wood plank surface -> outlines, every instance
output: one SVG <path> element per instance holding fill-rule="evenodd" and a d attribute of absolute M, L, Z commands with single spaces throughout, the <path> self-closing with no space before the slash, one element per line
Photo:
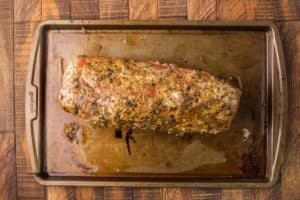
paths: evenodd
<path fill-rule="evenodd" d="M 127 187 L 105 187 L 104 190 L 104 199 L 107 200 L 133 200 L 133 188 Z"/>
<path fill-rule="evenodd" d="M 188 20 L 202 20 L 207 21 L 216 20 L 217 14 L 216 9 L 217 11 L 217 0 L 187 0 L 187 4 Z"/>
<path fill-rule="evenodd" d="M 25 92 L 25 84 L 27 68 L 28 60 L 30 54 L 32 41 L 33 33 L 37 25 L 37 22 L 28 22 L 24 23 L 15 23 L 14 38 L 14 47 L 15 51 L 14 55 L 15 75 L 14 79 L 15 87 L 15 111 L 16 119 L 15 117 L 16 127 L 16 156 L 17 172 L 17 197 L 21 199 L 44 199 L 45 195 L 44 187 L 38 184 L 33 177 L 32 172 L 28 151 L 28 147 L 26 139 L 25 130 L 25 112 L 24 108 Z"/>
<path fill-rule="evenodd" d="M 81 0 L 70 0 L 71 10 L 71 19 L 99 19 L 99 1 L 97 0 L 91 0 L 87 1 Z"/>
<path fill-rule="evenodd" d="M 47 189 L 47 199 L 50 200 L 82 200 L 80 199 L 87 200 L 102 200 L 104 195 L 103 194 L 103 188 L 101 187 L 84 187 L 78 186 L 74 187 L 70 186 L 48 186 Z"/>
<path fill-rule="evenodd" d="M 221 195 L 221 199 L 224 200 L 230 200 L 234 199 L 241 200 L 255 200 L 255 190 L 253 189 L 223 189 Z"/>
<path fill-rule="evenodd" d="M 15 166 L 16 168 L 15 157 L 15 151 L 14 132 L 4 134 L 0 134 L 0 167 L 1 171 L 0 180 L 0 199 L 3 200 L 7 200 L 16 199 L 16 175 L 15 170 L 16 172 Z"/>
<path fill-rule="evenodd" d="M 96 199 L 103 199 L 103 188 L 101 188 L 102 193 L 99 196 L 99 191 L 97 195 L 96 196 L 95 190 L 97 190 L 97 188 L 89 187 L 75 187 L 75 199 L 93 200 Z"/>
<path fill-rule="evenodd" d="M 158 11 L 159 19 L 176 20 L 182 20 L 187 19 L 187 4 L 186 0 L 159 0 L 158 3 L 159 10 Z"/>
<path fill-rule="evenodd" d="M 128 0 L 100 0 L 99 5 L 100 15 L 100 19 L 128 19 L 129 17 L 129 9 Z"/>
<path fill-rule="evenodd" d="M 42 0 L 14 0 L 14 21 L 16 22 L 20 22 L 39 21 L 41 18 L 41 6 Z"/>
<path fill-rule="evenodd" d="M 188 200 L 192 199 L 192 191 L 191 189 L 181 188 L 163 188 L 162 195 L 162 199 L 165 200 L 174 200 L 183 199 Z"/>
<path fill-rule="evenodd" d="M 70 19 L 71 15 L 71 10 L 70 1 L 68 0 L 60 1 L 62 0 L 43 0 L 42 3 L 42 20 L 53 19 L 51 20 L 58 19 Z"/>
<path fill-rule="evenodd" d="M 1 94 L 0 103 L 0 133 L 10 132 L 14 131 L 14 105 L 13 101 L 14 97 L 13 76 L 13 2 L 9 0 L 0 0 L 0 28 L 1 26 L 0 33 L 0 56 L 1 60 L 0 65 L 0 96 Z"/>
<path fill-rule="evenodd" d="M 220 20 L 245 20 L 246 16 L 246 0 L 218 0 L 217 9 L 217 19 Z"/>
<path fill-rule="evenodd" d="M 162 199 L 162 189 L 158 188 L 134 188 L 133 191 L 133 199 L 136 200 L 158 200 Z"/>
<path fill-rule="evenodd" d="M 298 0 L 279 0 L 277 3 L 276 15 L 276 19 L 279 20 L 299 20 L 300 18 L 300 1 Z"/>
<path fill-rule="evenodd" d="M 69 187 L 53 186 L 48 186 L 47 189 L 47 199 L 50 200 L 73 200 L 77 199 L 75 197 L 74 189 L 73 187 Z"/>
<path fill-rule="evenodd" d="M 212 200 L 220 200 L 221 198 L 221 191 L 223 190 L 219 189 L 204 189 L 200 188 L 198 189 L 192 189 L 191 193 L 192 195 L 192 199 L 195 200 L 203 200 L 207 199 Z"/>
<path fill-rule="evenodd" d="M 281 198 L 280 193 L 280 181 L 273 186 L 269 188 L 264 188 L 256 189 L 255 195 L 255 199 L 264 199 L 279 200 L 283 199 L 283 200 L 286 198 Z"/>
<path fill-rule="evenodd" d="M 299 103 L 300 73 L 299 69 L 300 63 L 300 0 L 294 0 L 91 0 L 87 1 L 81 0 L 0 0 L 0 84 L 0 144 L 0 165 L 2 172 L 0 176 L 0 199 L 83 199 L 220 199 L 256 200 L 267 199 L 287 199 L 296 200 L 300 199 L 300 147 L 300 108 Z M 27 143 L 25 137 L 24 108 L 25 82 L 28 58 L 31 50 L 32 35 L 39 21 L 47 19 L 121 19 L 144 20 L 202 20 L 206 21 L 217 20 L 269 20 L 278 21 L 277 26 L 279 27 L 286 59 L 289 91 L 289 129 L 287 137 L 287 149 L 281 177 L 278 183 L 274 187 L 263 189 L 229 189 L 221 188 L 217 189 L 195 188 L 191 189 L 185 188 L 158 188 L 104 187 L 71 187 L 53 186 L 45 187 L 38 184 L 32 176 Z"/>
<path fill-rule="evenodd" d="M 74 187 L 70 186 L 48 186 L 47 189 L 47 199 L 50 200 L 54 200 L 52 199 L 59 200 L 61 199 L 66 200 L 82 200 L 80 199 L 89 200 L 99 200 L 103 199 L 103 188 L 101 187 L 84 187 L 78 186 Z"/>
<path fill-rule="evenodd" d="M 158 10 L 157 12 L 158 6 L 158 1 L 156 0 L 129 0 L 129 19 L 136 20 L 154 20 L 158 18 Z"/>
<path fill-rule="evenodd" d="M 288 132 L 286 142 L 286 154 L 282 169 L 281 183 L 280 187 L 282 200 L 288 197 L 291 199 L 300 199 L 300 156 L 300 89 L 299 91 L 300 85 L 300 21 L 295 22 L 282 22 L 278 24 L 280 31 L 284 52 L 286 61 L 289 93 L 289 121 Z"/>
<path fill-rule="evenodd" d="M 278 1 L 279 0 L 246 0 L 246 5 L 245 3 L 246 9 L 246 19 L 251 20 L 274 20 L 276 15 L 276 9 Z"/>

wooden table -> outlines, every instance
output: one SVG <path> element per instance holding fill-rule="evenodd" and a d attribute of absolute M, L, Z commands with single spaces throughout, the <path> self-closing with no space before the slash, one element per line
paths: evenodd
<path fill-rule="evenodd" d="M 88 1 L 74 0 L 0 0 L 0 144 L 0 199 L 117 199 L 234 199 L 300 199 L 300 74 L 300 0 L 294 0 L 92 0 Z M 289 94 L 289 126 L 286 154 L 280 180 L 274 187 L 266 189 L 206 189 L 200 188 L 196 189 L 180 188 L 156 188 L 80 187 L 61 187 L 53 186 L 45 187 L 36 183 L 31 173 L 31 168 L 28 156 L 28 149 L 25 137 L 24 108 L 24 90 L 27 65 L 33 33 L 38 23 L 47 19 L 98 19 L 185 20 L 270 20 L 275 21 L 280 30 L 287 66 Z"/>

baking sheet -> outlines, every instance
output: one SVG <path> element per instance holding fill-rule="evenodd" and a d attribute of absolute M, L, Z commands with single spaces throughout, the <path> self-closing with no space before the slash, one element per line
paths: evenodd
<path fill-rule="evenodd" d="M 46 93 L 45 104 L 46 121 L 45 125 L 47 168 L 47 172 L 51 175 L 63 174 L 67 176 L 77 175 L 100 176 L 152 176 L 183 176 L 181 175 L 208 177 L 263 177 L 265 173 L 265 155 L 264 144 L 265 138 L 262 128 L 262 112 L 264 112 L 259 105 L 264 104 L 262 96 L 264 92 L 262 76 L 264 72 L 266 49 L 266 36 L 264 32 L 231 31 L 149 30 L 111 30 L 51 30 L 47 31 Z M 129 141 L 131 150 L 129 155 L 124 131 L 122 138 L 116 138 L 114 129 L 103 129 L 91 130 L 86 128 L 85 140 L 78 143 L 70 143 L 64 132 L 64 128 L 67 124 L 79 120 L 63 111 L 57 101 L 62 74 L 61 65 L 66 66 L 78 55 L 93 55 L 156 60 L 206 70 L 218 75 L 225 75 L 238 76 L 242 83 L 242 94 L 240 106 L 236 117 L 232 124 L 230 131 L 218 135 L 188 136 L 180 137 L 173 135 L 151 133 L 143 131 L 133 131 L 134 141 Z M 249 138 L 242 139 L 244 134 L 250 134 Z"/>
<path fill-rule="evenodd" d="M 234 186 L 259 187 L 272 185 L 277 179 L 282 158 L 282 150 L 284 146 L 285 125 L 284 121 L 287 109 L 285 69 L 277 30 L 272 24 L 263 22 L 250 23 L 218 23 L 204 24 L 197 22 L 148 22 L 104 21 L 49 21 L 40 25 L 33 44 L 33 50 L 29 64 L 26 93 L 26 128 L 35 178 L 42 184 L 87 185 L 152 186 L 203 186 L 207 187 Z M 125 131 L 116 133 L 115 129 L 91 129 L 70 114 L 65 112 L 60 108 L 57 100 L 63 68 L 79 55 L 119 56 L 129 58 L 158 60 L 162 62 L 174 63 L 180 66 L 202 69 L 222 77 L 239 77 L 242 84 L 242 94 L 240 107 L 229 131 L 218 135 L 186 135 L 182 137 L 146 131 L 132 131 L 132 138 L 126 137 Z M 76 124 L 77 129 L 74 142 L 67 137 L 70 124 Z"/>

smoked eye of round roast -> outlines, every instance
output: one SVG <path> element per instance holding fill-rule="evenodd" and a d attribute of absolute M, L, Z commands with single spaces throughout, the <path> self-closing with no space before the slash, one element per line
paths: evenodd
<path fill-rule="evenodd" d="M 121 128 L 134 129 L 142 129 L 164 131 L 170 133 L 182 134 L 189 133 L 209 133 L 214 134 L 226 131 L 230 128 L 231 122 L 237 111 L 240 99 L 241 90 L 207 72 L 199 70 L 195 70 L 177 66 L 173 64 L 162 64 L 157 61 L 148 61 L 108 57 L 86 57 L 79 56 L 65 69 L 61 86 L 59 101 L 64 110 L 78 116 L 92 126 Z"/>

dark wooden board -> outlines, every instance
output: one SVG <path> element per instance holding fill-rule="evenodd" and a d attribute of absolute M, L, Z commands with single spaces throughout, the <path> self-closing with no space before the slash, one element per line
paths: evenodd
<path fill-rule="evenodd" d="M 299 106 L 300 70 L 300 49 L 300 0 L 294 0 L 172 0 L 93 0 L 89 1 L 77 0 L 68 0 L 64 1 L 56 0 L 0 0 L 0 54 L 1 58 L 0 69 L 0 93 L 2 97 L 0 101 L 0 163 L 1 167 L 0 184 L 2 184 L 0 191 L 0 199 L 130 199 L 257 199 L 300 199 L 300 160 L 299 156 L 300 150 L 300 138 L 299 134 L 300 126 Z M 287 65 L 290 105 L 289 113 L 290 118 L 289 131 L 287 138 L 287 153 L 282 170 L 281 180 L 273 187 L 266 189 L 203 189 L 169 188 L 116 188 L 64 187 L 57 186 L 43 187 L 36 183 L 32 176 L 25 136 L 24 111 L 24 89 L 27 65 L 33 31 L 39 21 L 47 19 L 100 19 L 117 19 L 186 20 L 280 20 L 277 24 L 280 29 Z"/>
<path fill-rule="evenodd" d="M 97 0 L 84 1 L 82 0 L 70 0 L 71 19 L 99 19 L 99 1 Z"/>
<path fill-rule="evenodd" d="M 129 11 L 128 0 L 99 0 L 99 5 L 100 19 L 128 19 L 129 17 Z"/>

